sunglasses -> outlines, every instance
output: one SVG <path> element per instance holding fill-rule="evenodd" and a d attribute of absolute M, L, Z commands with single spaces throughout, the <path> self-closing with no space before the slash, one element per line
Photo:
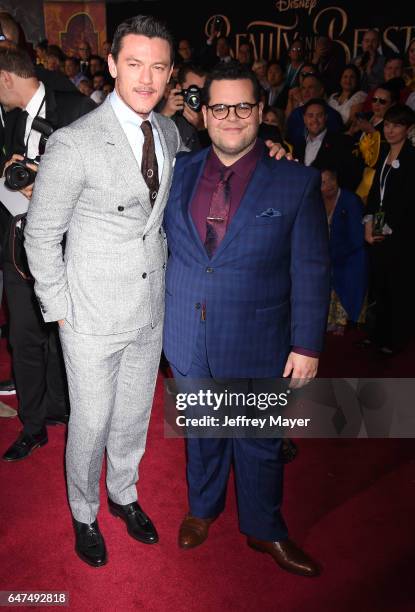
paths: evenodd
<path fill-rule="evenodd" d="M 384 98 L 378 97 L 373 97 L 372 100 L 373 103 L 378 103 L 382 105 L 386 105 L 388 102 L 389 101 Z"/>

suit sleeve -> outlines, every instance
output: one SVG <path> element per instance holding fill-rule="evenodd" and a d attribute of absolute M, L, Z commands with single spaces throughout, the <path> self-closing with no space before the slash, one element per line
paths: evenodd
<path fill-rule="evenodd" d="M 308 181 L 293 226 L 291 237 L 291 345 L 312 351 L 321 352 L 326 328 L 330 291 L 330 273 L 328 231 L 328 226 L 325 212 L 320 193 L 320 177 L 313 173 L 313 177 Z"/>
<path fill-rule="evenodd" d="M 65 319 L 67 311 L 66 293 L 67 283 L 65 264 L 63 260 L 62 245 L 63 238 L 68 228 L 76 205 L 83 188 L 84 178 L 84 169 L 80 155 L 74 142 L 65 130 L 59 130 L 50 138 L 40 164 L 27 217 L 27 224 L 25 230 L 25 247 L 31 272 L 35 280 L 35 292 L 40 304 L 44 320 L 48 322 Z"/>

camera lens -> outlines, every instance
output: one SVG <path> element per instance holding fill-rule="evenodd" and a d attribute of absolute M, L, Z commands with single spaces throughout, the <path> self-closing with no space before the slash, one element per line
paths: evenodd
<path fill-rule="evenodd" d="M 5 185 L 10 189 L 16 191 L 24 188 L 31 184 L 34 180 L 35 174 L 32 170 L 28 168 L 21 162 L 15 162 L 10 165 L 6 170 L 5 175 Z"/>

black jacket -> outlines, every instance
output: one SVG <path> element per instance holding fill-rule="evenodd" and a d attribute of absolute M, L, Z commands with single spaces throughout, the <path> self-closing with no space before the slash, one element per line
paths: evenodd
<path fill-rule="evenodd" d="M 345 135 L 327 132 L 323 140 L 317 155 L 311 166 L 321 170 L 327 169 L 336 170 L 340 187 L 346 188 L 354 192 L 361 180 L 364 167 L 364 163 L 360 156 L 356 156 L 353 152 L 353 143 L 351 138 Z M 294 157 L 303 163 L 305 158 L 306 140 L 305 137 L 300 144 L 294 150 Z"/>

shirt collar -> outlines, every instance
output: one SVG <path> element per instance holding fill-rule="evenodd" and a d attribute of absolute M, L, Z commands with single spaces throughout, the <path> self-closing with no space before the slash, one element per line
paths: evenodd
<path fill-rule="evenodd" d="M 233 172 L 241 178 L 246 178 L 250 171 L 254 168 L 262 154 L 264 149 L 264 143 L 257 137 L 254 147 L 240 159 L 230 166 L 225 166 L 219 158 L 212 147 L 208 159 L 209 169 L 209 173 L 222 173 L 224 169 L 232 168 Z"/>
<path fill-rule="evenodd" d="M 144 120 L 125 103 L 114 89 L 109 96 L 110 102 L 115 113 L 118 119 L 122 125 L 127 126 L 132 126 L 135 128 L 139 128 Z M 152 127 L 154 128 L 153 119 L 153 111 L 151 111 L 147 119 L 152 123 Z"/>
<path fill-rule="evenodd" d="M 309 143 L 313 143 L 322 142 L 327 132 L 327 127 L 326 129 L 322 131 L 319 135 L 312 139 L 311 140 L 309 133 L 307 136 L 307 144 Z"/>
<path fill-rule="evenodd" d="M 37 90 L 29 102 L 26 106 L 24 110 L 26 110 L 30 117 L 34 119 L 38 114 L 41 109 L 42 102 L 45 96 L 45 87 L 43 83 L 39 81 L 39 86 Z"/>

